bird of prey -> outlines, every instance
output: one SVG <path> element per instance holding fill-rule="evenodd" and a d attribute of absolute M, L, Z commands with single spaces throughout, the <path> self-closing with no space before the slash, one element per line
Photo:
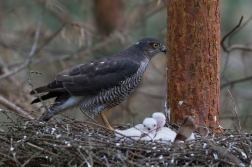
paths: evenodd
<path fill-rule="evenodd" d="M 98 114 L 100 114 L 105 125 L 111 129 L 113 129 L 109 124 L 105 116 L 102 112 L 102 110 L 111 108 L 123 102 L 133 91 L 140 81 L 151 59 L 160 52 L 166 53 L 166 50 L 159 40 L 152 38 L 144 38 L 135 43 L 124 50 L 114 55 L 102 58 L 86 64 L 80 64 L 65 70 L 59 73 L 52 82 L 45 86 L 39 87 L 29 93 L 31 94 L 48 92 L 46 94 L 32 101 L 32 104 L 45 100 L 56 97 L 55 101 L 39 119 L 41 121 L 47 121 L 53 117 L 53 116 L 73 107 L 79 107 L 88 113 L 88 114 L 92 119 Z"/>
<path fill-rule="evenodd" d="M 165 127 L 164 127 L 166 120 L 166 118 L 164 114 L 160 112 L 156 112 L 152 114 L 152 118 L 154 118 L 157 122 L 157 132 L 155 137 L 154 140 L 161 140 L 161 142 L 166 143 L 169 141 L 176 143 L 178 143 L 186 141 L 194 140 L 195 138 L 193 131 L 197 130 L 196 129 L 196 124 L 195 126 L 193 117 L 189 116 L 186 117 L 183 121 L 177 133 L 169 128 Z"/>
<path fill-rule="evenodd" d="M 166 122 L 166 118 L 164 114 L 160 112 L 156 112 L 152 114 L 152 118 L 154 118 L 157 122 L 157 131 L 158 131 L 164 126 Z"/>
<path fill-rule="evenodd" d="M 152 118 L 154 118 L 157 122 L 157 126 L 156 137 L 155 135 L 154 140 L 161 141 L 162 143 L 166 143 L 173 142 L 177 134 L 176 132 L 167 127 L 164 127 L 164 126 L 166 122 L 166 118 L 164 114 L 160 112 L 156 112 L 152 114 Z"/>
<path fill-rule="evenodd" d="M 120 130 L 116 129 L 115 132 L 116 137 L 120 137 L 121 138 L 125 136 L 132 138 L 130 139 L 139 140 L 152 140 L 154 137 L 156 133 L 157 123 L 155 119 L 153 118 L 145 118 L 143 122 L 143 124 L 139 124 L 131 128 L 124 130 Z"/>

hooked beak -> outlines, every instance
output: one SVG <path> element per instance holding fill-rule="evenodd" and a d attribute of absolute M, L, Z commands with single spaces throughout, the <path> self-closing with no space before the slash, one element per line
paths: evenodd
<path fill-rule="evenodd" d="M 164 45 L 161 47 L 161 51 L 165 53 L 166 55 L 166 49 Z"/>

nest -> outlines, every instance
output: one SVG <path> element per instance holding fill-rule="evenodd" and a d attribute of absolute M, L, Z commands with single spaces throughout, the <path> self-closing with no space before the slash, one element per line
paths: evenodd
<path fill-rule="evenodd" d="M 84 122 L 77 121 L 69 118 L 65 118 L 55 124 L 51 124 L 34 121 L 29 120 L 21 116 L 16 115 L 18 119 L 14 120 L 9 116 L 10 113 L 2 110 L 8 117 L 8 122 L 1 122 L 0 128 L 5 130 L 0 130 L 0 166 L 24 166 L 28 167 L 39 166 L 53 166 L 57 167 L 68 166 L 112 166 L 202 166 L 247 166 L 252 165 L 252 134 L 240 133 L 230 130 L 221 135 L 208 135 L 208 137 L 199 137 L 195 140 L 181 144 L 163 144 L 157 141 L 144 141 L 124 140 L 116 139 L 114 133 L 105 127 L 88 121 Z"/>

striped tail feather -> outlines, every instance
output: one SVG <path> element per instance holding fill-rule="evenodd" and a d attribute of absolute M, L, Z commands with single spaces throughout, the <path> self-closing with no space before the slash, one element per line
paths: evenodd
<path fill-rule="evenodd" d="M 44 95 L 39 98 L 34 99 L 31 103 L 32 104 L 37 103 L 42 101 L 40 100 L 45 100 L 56 97 L 60 96 L 62 93 L 60 92 L 49 92 L 48 94 Z"/>
<path fill-rule="evenodd" d="M 52 90 L 46 86 L 41 86 L 43 87 L 36 88 L 36 89 L 31 91 L 30 94 L 31 95 L 36 94 L 35 91 L 38 93 L 46 92 L 50 92 Z"/>

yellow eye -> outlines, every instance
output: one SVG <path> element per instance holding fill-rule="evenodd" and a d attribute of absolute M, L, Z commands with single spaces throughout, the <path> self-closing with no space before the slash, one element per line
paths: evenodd
<path fill-rule="evenodd" d="M 154 47 L 152 48 L 156 48 L 154 49 L 158 48 L 159 45 L 156 43 L 155 42 L 152 46 Z"/>

